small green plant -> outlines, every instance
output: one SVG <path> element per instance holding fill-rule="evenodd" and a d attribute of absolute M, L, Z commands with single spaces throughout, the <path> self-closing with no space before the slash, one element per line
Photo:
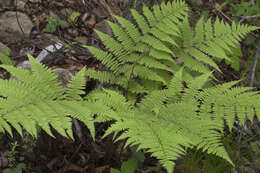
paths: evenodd
<path fill-rule="evenodd" d="M 67 28 L 69 25 L 66 21 L 58 18 L 50 17 L 49 17 L 47 21 L 48 21 L 48 23 L 44 29 L 43 28 L 43 32 L 53 33 L 57 32 L 56 31 L 59 27 L 63 28 Z"/>
<path fill-rule="evenodd" d="M 23 173 L 23 169 L 27 168 L 25 167 L 27 166 L 23 163 L 18 163 L 20 164 L 17 164 L 15 168 L 8 168 L 3 170 L 3 173 Z M 24 160 L 19 160 L 22 161 Z"/>
<path fill-rule="evenodd" d="M 73 12 L 69 17 L 70 21 L 71 20 L 75 25 L 78 18 L 80 15 L 80 13 L 78 12 Z"/>
<path fill-rule="evenodd" d="M 121 165 L 121 169 L 120 171 L 113 168 L 110 169 L 111 173 L 134 173 L 136 169 L 138 161 L 134 159 L 130 159 L 130 160 L 123 162 L 122 167 Z"/>
<path fill-rule="evenodd" d="M 75 52 L 76 51 L 72 49 L 72 46 L 79 43 L 75 42 L 70 42 L 64 45 L 64 51 L 67 52 L 74 54 Z"/>
<path fill-rule="evenodd" d="M 186 154 L 183 156 L 178 160 L 177 159 L 177 164 L 174 171 L 182 173 L 200 172 L 211 173 L 230 173 L 231 171 L 232 166 L 228 162 L 221 158 L 213 154 L 209 154 L 201 149 L 195 147 L 193 148 L 185 148 Z"/>
<path fill-rule="evenodd" d="M 255 5 L 253 5 L 249 2 L 242 2 L 234 4 L 235 3 L 230 3 L 231 6 L 230 13 L 234 15 L 245 16 L 250 16 L 258 14 L 260 10 L 260 2 L 258 1 L 257 0 Z"/>
<path fill-rule="evenodd" d="M 1 49 L 0 52 L 0 62 L 3 64 L 10 65 L 14 64 L 13 63 L 9 56 L 10 54 L 10 49 L 8 48 L 3 48 L 5 49 Z"/>
<path fill-rule="evenodd" d="M 19 157 L 19 162 L 22 162 L 15 165 L 16 160 L 15 158 L 18 153 L 16 150 L 19 145 L 17 142 L 18 141 L 16 141 L 12 143 L 12 147 L 10 152 L 8 153 L 12 156 L 9 159 L 9 167 L 10 167 L 12 168 L 7 168 L 3 170 L 3 173 L 21 173 L 24 171 L 22 170 L 26 168 L 26 165 L 23 163 L 21 163 L 25 160 L 24 159 L 23 157 Z"/>

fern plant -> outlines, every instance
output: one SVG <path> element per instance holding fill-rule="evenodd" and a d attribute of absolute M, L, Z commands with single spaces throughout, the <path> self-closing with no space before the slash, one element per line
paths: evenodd
<path fill-rule="evenodd" d="M 0 80 L 1 101 L 0 108 L 0 131 L 7 131 L 11 134 L 10 124 L 13 127 L 22 135 L 22 127 L 32 135 L 37 137 L 37 130 L 36 126 L 40 126 L 44 130 L 51 135 L 50 125 L 64 136 L 72 137 L 71 122 L 70 116 L 76 118 L 84 122 L 88 127 L 93 137 L 95 132 L 93 122 L 102 122 L 110 120 L 117 120 L 107 131 L 105 136 L 115 131 L 115 135 L 124 130 L 117 140 L 128 138 L 126 145 L 139 145 L 138 150 L 143 149 L 159 159 L 166 169 L 171 172 L 174 165 L 174 161 L 186 151 L 182 147 L 196 147 L 223 158 L 233 164 L 220 141 L 222 134 L 211 129 L 213 129 L 223 132 L 223 117 L 231 127 L 234 120 L 234 116 L 238 116 L 239 119 L 243 119 L 246 114 L 251 120 L 253 115 L 259 113 L 258 105 L 259 95 L 255 92 L 245 92 L 250 89 L 245 87 L 229 89 L 237 82 L 232 82 L 210 88 L 203 89 L 204 84 L 208 79 L 210 73 L 202 75 L 194 79 L 184 88 L 182 77 L 182 70 L 176 73 L 174 78 L 170 80 L 166 88 L 162 90 L 156 90 L 151 92 L 137 104 L 130 102 L 118 91 L 106 89 L 102 91 L 95 91 L 83 98 L 82 97 L 85 80 L 84 77 L 85 69 L 81 70 L 72 80 L 68 85 L 68 88 L 64 90 L 62 86 L 57 82 L 57 76 L 43 65 L 36 61 L 33 57 L 29 56 L 32 70 L 22 69 L 7 65 L 0 65 L 17 78 L 16 80 Z M 94 118 L 93 119 L 93 115 L 98 115 Z"/>
<path fill-rule="evenodd" d="M 153 90 L 158 89 L 167 84 L 171 78 L 172 74 L 180 69 L 182 62 L 186 68 L 184 71 L 185 79 L 192 79 L 191 74 L 186 72 L 195 71 L 201 73 L 209 73 L 208 65 L 219 71 L 221 71 L 213 59 L 219 60 L 223 59 L 231 61 L 227 54 L 232 54 L 232 48 L 237 46 L 242 38 L 249 32 L 257 29 L 257 27 L 232 23 L 232 26 L 223 22 L 218 19 L 214 22 L 210 19 L 205 21 L 202 17 L 197 23 L 194 31 L 189 24 L 188 17 L 188 6 L 181 0 L 175 0 L 172 2 L 164 3 L 160 6 L 156 5 L 151 10 L 147 7 L 143 5 L 143 15 L 139 14 L 136 10 L 132 9 L 131 12 L 136 24 L 119 16 L 115 16 L 119 24 L 108 22 L 114 34 L 114 38 L 97 30 L 96 32 L 107 49 L 104 51 L 91 46 L 86 46 L 95 57 L 103 63 L 110 71 L 104 71 L 86 70 L 89 77 L 121 87 L 133 93 L 141 93 Z"/>
<path fill-rule="evenodd" d="M 185 3 L 180 0 L 161 4 L 161 7 L 154 5 L 153 10 L 143 7 L 143 16 L 132 9 L 132 13 L 137 25 L 123 18 L 116 16 L 119 24 L 109 23 L 116 38 L 112 38 L 106 34 L 96 31 L 106 47 L 106 51 L 88 46 L 87 47 L 110 71 L 98 71 L 82 69 L 71 81 L 65 90 L 57 80 L 57 75 L 29 55 L 32 70 L 21 69 L 8 65 L 0 65 L 18 79 L 14 80 L 0 80 L 0 131 L 7 131 L 12 134 L 10 124 L 22 135 L 22 127 L 33 136 L 37 136 L 37 125 L 51 135 L 50 125 L 64 136 L 73 138 L 71 126 L 71 117 L 79 119 L 87 125 L 93 138 L 95 134 L 94 127 L 94 122 L 104 122 L 110 120 L 116 120 L 107 131 L 105 136 L 114 132 L 116 140 L 128 138 L 126 145 L 139 145 L 138 150 L 142 149 L 147 152 L 151 152 L 162 164 L 168 172 L 172 172 L 175 160 L 186 151 L 182 148 L 198 148 L 223 158 L 233 164 L 221 142 L 223 131 L 223 119 L 225 119 L 231 129 L 235 115 L 241 120 L 247 115 L 250 120 L 254 114 L 259 115 L 258 92 L 248 92 L 252 88 L 242 87 L 231 87 L 239 81 L 231 82 L 209 88 L 203 88 L 206 82 L 212 74 L 201 62 L 209 65 L 219 70 L 212 58 L 223 59 L 229 59 L 226 54 L 247 33 L 258 28 L 253 26 L 239 25 L 227 25 L 217 19 L 212 28 L 211 20 L 200 19 L 194 31 L 190 28 L 187 16 L 188 9 Z M 118 87 L 120 91 L 114 88 L 95 91 L 84 97 L 85 75 L 106 82 Z M 137 101 L 129 101 L 129 94 L 121 93 L 121 88 L 132 94 L 147 93 L 144 97 Z M 201 72 L 202 76 L 194 77 L 187 72 L 191 71 Z M 176 60 L 184 63 L 183 69 Z"/>
<path fill-rule="evenodd" d="M 22 136 L 22 127 L 30 134 L 35 137 L 37 134 L 37 126 L 39 126 L 50 135 L 52 135 L 50 125 L 62 135 L 64 136 L 73 138 L 71 124 L 71 117 L 77 118 L 85 123 L 88 127 L 93 137 L 94 137 L 94 127 L 91 115 L 92 115 L 98 111 L 106 112 L 105 108 L 103 105 L 99 108 L 98 104 L 93 105 L 87 102 L 84 102 L 81 95 L 85 93 L 83 90 L 85 86 L 85 69 L 83 69 L 73 77 L 65 91 L 60 82 L 57 82 L 57 75 L 49 69 L 29 55 L 29 58 L 32 69 L 31 70 L 18 68 L 8 65 L 2 65 L 0 66 L 12 74 L 17 79 L 9 80 L 0 79 L 0 132 L 8 131 L 11 135 L 12 133 L 10 126 L 14 127 Z"/>
<path fill-rule="evenodd" d="M 88 96 L 89 102 L 94 102 L 108 106 L 117 114 L 116 121 L 106 132 L 105 136 L 115 131 L 115 141 L 127 138 L 126 146 L 131 145 L 139 145 L 138 150 L 143 149 L 147 152 L 151 152 L 152 156 L 156 157 L 167 170 L 171 173 L 176 159 L 185 153 L 184 148 L 191 148 L 196 146 L 199 149 L 206 151 L 210 154 L 214 154 L 226 160 L 233 166 L 233 163 L 225 149 L 221 141 L 223 134 L 223 128 L 224 126 L 223 119 L 227 120 L 230 128 L 234 122 L 235 115 L 242 121 L 246 114 L 250 120 L 254 115 L 259 113 L 259 103 L 260 95 L 257 95 L 257 92 L 245 92 L 251 88 L 244 87 L 230 88 L 239 81 L 237 81 L 215 86 L 215 87 L 203 89 L 203 86 L 208 79 L 210 73 L 197 77 L 184 87 L 182 77 L 182 71 L 181 69 L 169 83 L 166 89 L 158 91 L 153 91 L 149 94 L 134 107 L 123 95 L 116 91 L 106 89 L 104 92 L 94 92 Z M 118 136 L 122 130 L 124 132 Z M 104 120 L 109 117 L 103 117 Z"/>

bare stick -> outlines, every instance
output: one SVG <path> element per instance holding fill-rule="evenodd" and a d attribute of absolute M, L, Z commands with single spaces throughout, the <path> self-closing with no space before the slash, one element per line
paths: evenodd
<path fill-rule="evenodd" d="M 244 22 L 243 21 L 248 19 L 260 17 L 260 14 L 255 14 L 257 15 L 247 16 L 236 16 L 241 18 L 239 22 L 240 23 Z M 232 15 L 235 16 L 237 15 Z"/>
<path fill-rule="evenodd" d="M 250 0 L 250 4 L 252 5 L 256 5 L 255 4 L 254 0 Z"/>
<path fill-rule="evenodd" d="M 249 80 L 249 86 L 252 87 L 253 85 L 255 75 L 255 71 L 258 60 L 258 58 L 260 50 L 260 39 L 258 42 L 257 50 L 256 48 L 256 53 L 254 58 L 254 62 L 253 62 L 249 75 L 250 73 Z"/>

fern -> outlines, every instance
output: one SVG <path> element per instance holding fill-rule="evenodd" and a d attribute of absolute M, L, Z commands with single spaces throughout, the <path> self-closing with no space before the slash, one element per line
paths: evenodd
<path fill-rule="evenodd" d="M 183 19 L 188 9 L 185 3 L 181 1 L 175 1 L 164 6 L 164 11 L 161 10 L 159 6 L 154 6 L 154 14 L 144 5 L 143 11 L 145 16 L 143 16 L 135 10 L 131 10 L 132 14 L 135 19 L 137 26 L 122 17 L 115 16 L 119 24 L 108 22 L 114 34 L 115 38 L 113 38 L 99 31 L 96 31 L 106 48 L 106 52 L 90 46 L 86 46 L 100 62 L 101 61 L 110 71 L 101 74 L 100 72 L 97 73 L 92 70 L 87 70 L 86 74 L 92 78 L 112 84 L 118 85 L 127 90 L 136 94 L 151 90 L 153 88 L 157 88 L 158 84 L 162 86 L 166 84 L 168 80 L 176 69 L 170 68 L 177 65 L 171 57 L 173 53 L 171 49 L 163 42 L 168 42 L 177 45 L 172 37 L 167 33 L 165 33 L 165 28 L 172 27 L 175 35 L 179 35 L 179 30 L 177 26 L 181 19 Z M 138 84 L 143 86 L 146 88 L 137 87 L 141 89 L 139 91 L 132 83 Z M 108 75 L 104 76 L 104 74 L 107 74 L 110 73 L 110 79 L 107 78 Z M 146 81 L 151 81 L 149 85 L 145 85 Z M 109 80 L 112 78 L 117 80 Z M 178 23 L 170 22 L 174 21 Z"/>
<path fill-rule="evenodd" d="M 161 6 L 155 5 L 151 10 L 145 6 L 143 8 L 143 15 L 139 14 L 136 10 L 132 9 L 131 13 L 137 25 L 119 16 L 115 16 L 119 24 L 108 22 L 114 34 L 114 39 L 108 35 L 96 30 L 96 32 L 105 46 L 107 50 L 106 52 L 90 46 L 86 46 L 93 54 L 100 61 L 110 70 L 105 73 L 110 73 L 116 81 L 112 80 L 107 80 L 106 76 L 97 76 L 92 70 L 88 70 L 87 75 L 92 78 L 121 86 L 123 88 L 132 91 L 129 87 L 129 81 L 135 81 L 139 78 L 139 83 L 144 86 L 147 91 L 157 87 L 152 85 L 146 86 L 144 81 L 158 81 L 162 87 L 168 82 L 172 74 L 180 69 L 180 65 L 173 59 L 181 60 L 188 69 L 183 71 L 188 80 L 192 78 L 188 71 L 192 70 L 203 74 L 210 72 L 208 67 L 210 66 L 219 71 L 221 71 L 214 60 L 215 59 L 219 60 L 223 59 L 232 61 L 227 55 L 232 53 L 231 48 L 236 47 L 241 39 L 248 33 L 259 28 L 254 26 L 240 25 L 233 22 L 231 26 L 216 18 L 213 26 L 211 18 L 205 21 L 203 17 L 198 21 L 194 31 L 191 27 L 188 20 L 187 12 L 189 9 L 183 1 L 175 1 L 161 4 Z M 141 93 L 145 90 L 140 90 L 139 93 Z M 208 66 L 202 65 L 207 64 Z"/>
<path fill-rule="evenodd" d="M 50 125 L 62 135 L 73 138 L 71 124 L 71 119 L 69 116 L 76 118 L 84 122 L 90 130 L 92 137 L 95 134 L 92 116 L 99 111 L 104 111 L 101 113 L 106 114 L 106 108 L 102 105 L 97 104 L 93 105 L 89 102 L 85 102 L 81 96 L 81 95 L 85 93 L 83 90 L 85 86 L 85 69 L 83 69 L 73 77 L 67 88 L 64 90 L 60 83 L 57 80 L 57 75 L 29 55 L 29 58 L 32 70 L 22 69 L 7 65 L 2 65 L 0 66 L 8 71 L 17 78 L 14 80 L 0 80 L 0 94 L 1 98 L 0 107 L 0 131 L 7 131 L 11 134 L 13 134 L 9 125 L 13 126 L 22 136 L 22 127 L 33 136 L 37 136 L 37 126 L 39 126 L 50 135 L 53 135 L 50 129 Z"/>
<path fill-rule="evenodd" d="M 117 120 L 106 132 L 105 136 L 115 131 L 115 138 L 119 132 L 124 131 L 115 141 L 127 138 L 126 146 L 131 145 L 139 145 L 138 149 L 144 149 L 158 159 L 167 170 L 171 173 L 176 159 L 185 153 L 183 147 L 197 147 L 209 153 L 214 154 L 226 160 L 233 165 L 233 163 L 226 151 L 222 143 L 223 129 L 223 118 L 229 122 L 230 127 L 233 126 L 235 115 L 242 119 L 247 115 L 249 119 L 253 120 L 253 115 L 259 111 L 260 104 L 257 101 L 260 97 L 256 92 L 245 92 L 252 88 L 242 87 L 229 89 L 237 82 L 232 82 L 210 88 L 203 88 L 203 86 L 211 74 L 205 74 L 195 78 L 185 88 L 183 84 L 182 73 L 181 69 L 170 82 L 166 89 L 158 91 L 156 90 L 151 92 L 134 107 L 127 100 L 123 95 L 115 91 L 109 90 L 104 90 L 104 92 L 96 92 L 89 96 L 94 102 L 105 105 L 112 109 L 111 116 Z"/>
<path fill-rule="evenodd" d="M 113 31 L 115 39 L 101 32 L 96 31 L 107 50 L 102 50 L 90 46 L 86 46 L 92 53 L 99 60 L 107 67 L 109 71 L 81 70 L 71 81 L 65 90 L 57 80 L 57 76 L 49 69 L 30 56 L 31 70 L 21 69 L 8 65 L 0 65 L 15 76 L 17 80 L 0 80 L 0 131 L 6 131 L 12 134 L 11 125 L 22 135 L 23 128 L 32 135 L 37 136 L 37 125 L 52 136 L 51 126 L 64 136 L 73 138 L 71 124 L 71 118 L 76 118 L 84 122 L 88 127 L 93 138 L 95 137 L 94 122 L 105 122 L 109 120 L 114 120 L 114 124 L 106 131 L 105 136 L 114 132 L 116 140 L 127 138 L 126 146 L 131 145 L 139 145 L 138 150 L 143 149 L 147 152 L 151 152 L 170 173 L 173 169 L 175 160 L 185 153 L 184 147 L 195 147 L 223 158 L 233 164 L 221 142 L 223 134 L 223 120 L 226 120 L 231 129 L 234 122 L 234 117 L 238 117 L 241 121 L 246 115 L 251 120 L 253 115 L 259 115 L 259 94 L 245 87 L 233 87 L 238 81 L 231 82 L 209 88 L 203 87 L 212 75 L 207 66 L 201 65 L 203 63 L 219 70 L 213 58 L 229 60 L 227 54 L 232 53 L 231 48 L 237 45 L 239 40 L 249 32 L 257 29 L 257 27 L 242 25 L 234 25 L 230 26 L 217 19 L 212 27 L 212 19 L 205 21 L 202 17 L 198 22 L 194 30 L 190 27 L 187 15 L 188 8 L 182 0 L 178 0 L 159 6 L 154 6 L 152 10 L 145 6 L 143 8 L 143 16 L 134 10 L 131 11 L 137 25 L 123 18 L 116 16 L 119 24 L 108 22 Z M 85 75 L 98 80 L 111 84 L 112 88 L 93 91 L 84 98 Z M 193 77 L 188 71 L 194 71 L 202 73 L 197 77 Z M 136 96 L 141 93 L 145 94 L 136 101 Z M 184 67 L 177 63 L 178 59 L 184 63 Z"/>

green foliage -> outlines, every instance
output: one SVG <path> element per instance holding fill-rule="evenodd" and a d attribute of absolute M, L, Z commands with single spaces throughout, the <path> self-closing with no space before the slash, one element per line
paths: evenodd
<path fill-rule="evenodd" d="M 190 27 L 187 15 L 188 8 L 183 1 L 177 0 L 172 2 L 162 3 L 161 7 L 155 5 L 152 10 L 144 6 L 142 16 L 134 10 L 130 10 L 137 25 L 121 17 L 115 16 L 119 24 L 108 22 L 113 31 L 115 39 L 99 31 L 96 31 L 106 47 L 106 51 L 90 46 L 86 46 L 110 71 L 98 71 L 81 69 L 64 90 L 57 81 L 57 76 L 50 70 L 30 56 L 31 70 L 21 69 L 8 65 L 0 65 L 18 79 L 14 80 L 0 80 L 0 131 L 6 131 L 12 134 L 10 124 L 22 135 L 22 127 L 33 136 L 37 136 L 37 125 L 51 135 L 50 125 L 62 135 L 72 138 L 71 117 L 79 119 L 88 126 L 93 139 L 95 135 L 94 122 L 105 122 L 109 120 L 114 120 L 112 125 L 106 132 L 104 136 L 114 132 L 115 141 L 127 138 L 126 146 L 138 146 L 137 151 L 142 149 L 158 159 L 168 172 L 172 172 L 176 160 L 186 152 L 185 148 L 191 148 L 196 147 L 204 152 L 214 155 L 227 161 L 230 165 L 234 165 L 221 141 L 223 135 L 224 119 L 231 130 L 235 117 L 242 121 L 246 116 L 251 120 L 253 116 L 260 114 L 259 103 L 260 95 L 256 92 L 252 92 L 250 87 L 233 87 L 238 81 L 231 82 L 205 88 L 212 74 L 205 64 L 219 70 L 213 58 L 219 60 L 224 59 L 230 61 L 228 54 L 232 54 L 232 47 L 236 47 L 239 40 L 249 32 L 257 29 L 257 27 L 232 23 L 232 27 L 217 18 L 213 27 L 211 18 L 205 21 L 202 17 L 198 22 L 194 30 Z M 102 89 L 94 91 L 84 97 L 85 75 L 113 85 L 109 89 Z M 135 96 L 140 93 L 146 93 L 137 98 L 130 100 L 130 96 Z M 188 72 L 199 72 L 199 75 L 193 76 Z M 184 63 L 183 67 L 175 61 L 180 61 Z"/>
<path fill-rule="evenodd" d="M 177 164 L 174 170 L 174 171 L 182 173 L 196 172 L 215 173 L 221 173 L 219 172 L 226 173 L 230 173 L 231 171 L 232 166 L 226 161 L 219 157 L 213 154 L 209 154 L 201 149 L 197 149 L 196 147 L 192 148 L 188 148 L 184 150 L 186 150 L 186 154 L 178 160 L 177 159 Z"/>
<path fill-rule="evenodd" d="M 98 108 L 98 105 L 87 107 L 90 103 L 82 101 L 81 94 L 84 94 L 83 90 L 85 85 L 85 80 L 84 75 L 85 71 L 84 69 L 75 76 L 72 79 L 65 91 L 57 80 L 57 75 L 29 55 L 29 59 L 31 64 L 32 70 L 22 69 L 7 65 L 1 65 L 1 67 L 9 71 L 12 75 L 16 77 L 16 80 L 6 80 L 0 79 L 0 93 L 1 97 L 0 108 L 0 131 L 6 131 L 12 134 L 9 124 L 11 125 L 22 135 L 22 130 L 21 126 L 30 134 L 35 137 L 37 134 L 37 126 L 39 126 L 50 135 L 53 135 L 50 129 L 50 125 L 64 136 L 72 137 L 71 120 L 70 116 L 77 118 L 85 123 L 90 129 L 92 135 L 94 138 L 94 127 L 91 116 L 88 115 L 94 115 L 96 109 L 101 110 L 105 112 L 104 108 Z M 92 108 L 94 112 L 91 111 Z"/>
<path fill-rule="evenodd" d="M 220 60 L 224 59 L 230 62 L 233 60 L 228 57 L 232 52 L 232 48 L 237 46 L 239 42 L 245 35 L 251 31 L 258 29 L 257 27 L 232 23 L 232 26 L 223 22 L 218 19 L 214 22 L 210 19 L 206 20 L 202 18 L 198 21 L 194 31 L 190 26 L 188 18 L 188 8 L 183 1 L 172 1 L 174 2 L 163 3 L 160 7 L 157 5 L 153 6 L 152 10 L 145 6 L 143 8 L 143 15 L 139 14 L 136 10 L 132 9 L 131 12 L 136 24 L 136 25 L 129 21 L 119 16 L 115 16 L 119 24 L 108 22 L 114 34 L 114 38 L 108 35 L 96 30 L 96 32 L 105 46 L 107 50 L 105 51 L 90 46 L 86 46 L 95 57 L 99 60 L 107 67 L 109 71 L 99 72 L 92 70 L 87 70 L 87 75 L 92 78 L 97 79 L 100 81 L 116 85 L 128 90 L 129 92 L 138 94 L 160 88 L 168 83 L 172 74 L 180 69 L 181 65 L 175 61 L 183 62 L 185 67 L 183 74 L 188 79 L 192 79 L 191 74 L 187 71 L 193 71 L 201 73 L 207 73 L 210 71 L 208 67 L 210 66 L 219 71 L 220 71 L 214 59 Z"/>
<path fill-rule="evenodd" d="M 10 49 L 8 48 L 4 48 L 6 49 L 1 49 L 0 54 L 0 61 L 2 64 L 11 65 L 14 63 L 12 61 L 9 57 L 10 53 Z"/>
<path fill-rule="evenodd" d="M 137 166 L 137 160 L 133 159 L 130 159 L 130 160 L 123 162 L 122 167 L 121 165 L 121 170 L 119 171 L 113 168 L 110 169 L 111 173 L 134 173 Z"/>
<path fill-rule="evenodd" d="M 55 33 L 58 27 L 65 28 L 66 28 L 70 25 L 67 22 L 61 19 L 57 18 L 49 17 L 47 21 L 48 21 L 48 23 L 44 29 L 43 28 L 43 32 L 54 33 Z"/>
<path fill-rule="evenodd" d="M 8 168 L 3 170 L 3 173 L 22 173 L 23 171 L 24 168 L 25 170 L 26 166 L 24 163 L 20 163 L 14 168 Z"/>
<path fill-rule="evenodd" d="M 231 7 L 230 13 L 237 15 L 244 16 L 250 16 L 258 14 L 260 10 L 260 2 L 258 1 L 257 0 L 255 5 L 253 5 L 249 2 L 243 2 L 235 4 L 233 3 L 229 4 L 231 5 Z"/>
<path fill-rule="evenodd" d="M 80 14 L 79 12 L 73 12 L 69 17 L 70 20 L 74 23 L 76 23 L 77 18 L 81 15 Z"/>
<path fill-rule="evenodd" d="M 226 160 L 232 165 L 233 164 L 221 141 L 223 134 L 223 119 L 225 119 L 231 129 L 236 115 L 242 121 L 247 114 L 249 119 L 252 119 L 253 115 L 260 112 L 256 109 L 259 105 L 258 101 L 260 97 L 256 92 L 246 92 L 251 88 L 243 87 L 230 88 L 238 82 L 232 82 L 217 86 L 203 89 L 203 86 L 211 74 L 205 74 L 198 77 L 188 83 L 186 88 L 183 86 L 182 73 L 180 70 L 170 82 L 166 89 L 158 91 L 153 91 L 143 99 L 134 107 L 118 92 L 110 90 L 104 90 L 104 92 L 94 92 L 87 97 L 93 101 L 108 106 L 114 111 L 111 115 L 118 114 L 115 117 L 116 121 L 106 132 L 105 136 L 115 131 L 115 137 L 121 130 L 125 131 L 115 141 L 127 138 L 126 146 L 130 145 L 139 145 L 137 150 L 144 149 L 158 159 L 166 169 L 170 172 L 172 171 L 174 164 L 173 160 L 178 160 L 176 159 L 186 152 L 182 147 L 191 147 L 195 146 Z"/>
<path fill-rule="evenodd" d="M 243 55 L 241 49 L 236 47 L 236 48 L 234 47 L 230 50 L 232 50 L 232 54 L 230 55 L 232 60 L 233 61 L 226 61 L 225 60 L 226 64 L 231 64 L 231 67 L 237 71 L 241 70 L 240 69 L 240 59 Z"/>
<path fill-rule="evenodd" d="M 7 168 L 3 170 L 3 173 L 22 173 L 26 166 L 24 163 L 20 163 L 16 165 L 15 164 L 16 160 L 15 157 L 17 154 L 18 153 L 17 148 L 20 145 L 16 142 L 13 142 L 12 145 L 11 151 L 9 151 L 10 156 L 12 156 L 7 160 L 9 161 L 9 165 L 8 166 L 12 168 Z M 19 159 L 20 162 L 23 162 L 25 158 L 21 157 Z"/>

